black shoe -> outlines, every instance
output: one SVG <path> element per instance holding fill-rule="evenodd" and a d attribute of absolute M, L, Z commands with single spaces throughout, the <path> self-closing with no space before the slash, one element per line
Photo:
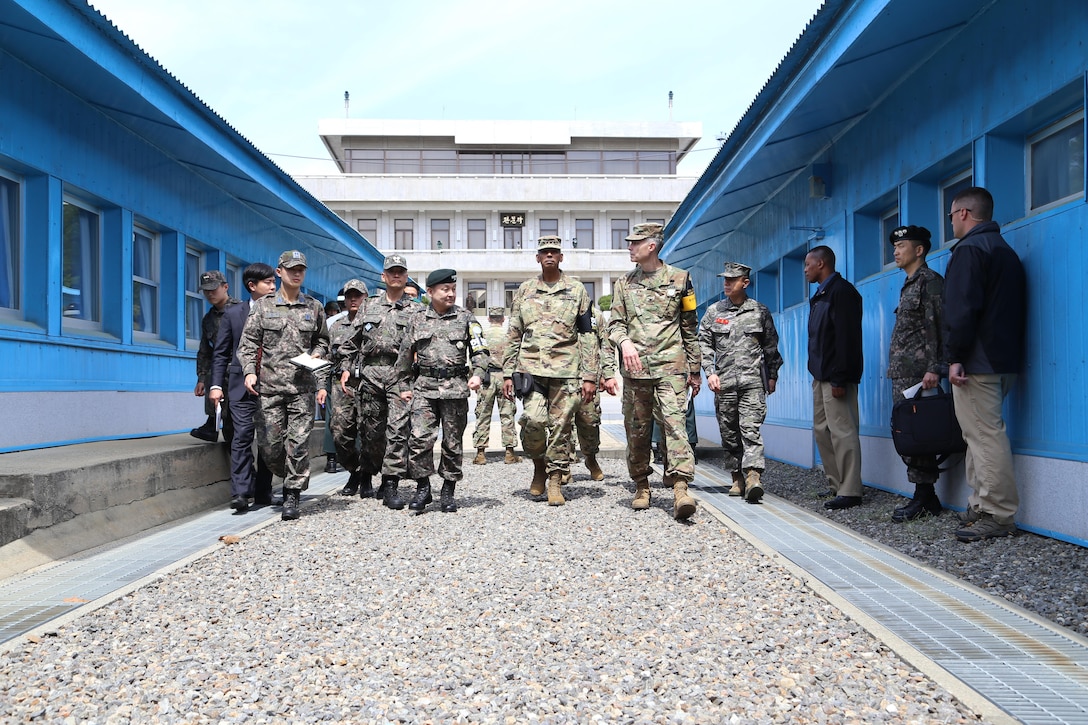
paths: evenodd
<path fill-rule="evenodd" d="M 230 502 L 230 508 L 231 508 L 240 513 L 247 511 L 249 506 L 246 496 L 237 495 L 239 496 L 233 496 Z"/>
<path fill-rule="evenodd" d="M 454 500 L 455 481 L 443 481 L 440 497 L 441 505 L 441 511 L 447 513 L 457 512 L 458 508 Z"/>
<path fill-rule="evenodd" d="M 395 510 L 402 510 L 406 505 L 403 499 L 398 495 L 398 487 L 399 483 L 396 479 L 390 478 L 382 484 L 386 489 L 383 499 L 383 504 L 388 508 Z"/>
<path fill-rule="evenodd" d="M 384 501 L 385 497 L 390 481 L 395 479 L 389 476 L 382 476 L 382 481 L 374 495 L 375 498 Z"/>
<path fill-rule="evenodd" d="M 900 523 L 914 520 L 931 516 L 940 515 L 942 508 L 939 499 L 935 496 L 930 497 L 920 497 L 914 499 L 904 506 L 896 508 L 893 512 L 892 517 L 893 522 Z"/>
<path fill-rule="evenodd" d="M 214 429 L 209 429 L 201 427 L 191 429 L 190 435 L 195 438 L 208 442 L 215 443 L 218 439 L 218 431 Z"/>
<path fill-rule="evenodd" d="M 300 517 L 299 506 L 299 491 L 291 489 L 285 491 L 281 520 L 296 520 Z"/>
<path fill-rule="evenodd" d="M 359 485 L 357 472 L 352 472 L 349 477 L 345 485 L 339 493 L 343 496 L 353 496 L 357 494 Z"/>
<path fill-rule="evenodd" d="M 821 499 L 826 499 L 833 498 L 837 495 L 834 491 L 829 488 L 820 492 L 816 494 L 816 498 Z"/>
<path fill-rule="evenodd" d="M 364 499 L 375 497 L 375 492 L 372 483 L 372 475 L 368 474 L 361 474 L 359 484 L 359 496 Z"/>
<path fill-rule="evenodd" d="M 423 478 L 418 480 L 415 494 L 408 506 L 410 510 L 422 513 L 432 501 L 431 487 L 428 478 Z"/>
<path fill-rule="evenodd" d="M 664 464 L 664 454 L 660 446 L 655 445 L 653 448 L 653 464 Z"/>
<path fill-rule="evenodd" d="M 823 508 L 831 510 L 838 510 L 850 508 L 862 505 L 863 501 L 862 496 L 837 496 L 824 503 Z"/>
<path fill-rule="evenodd" d="M 327 455 L 327 462 L 324 471 L 331 474 L 336 473 L 340 470 L 338 464 L 337 460 L 335 455 Z"/>

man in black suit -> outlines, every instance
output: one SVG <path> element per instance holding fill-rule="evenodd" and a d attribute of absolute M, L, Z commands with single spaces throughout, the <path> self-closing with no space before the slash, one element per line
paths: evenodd
<path fill-rule="evenodd" d="M 223 397 L 223 387 L 226 382 L 228 399 L 234 418 L 234 434 L 231 444 L 231 508 L 240 514 L 249 509 L 248 498 L 253 498 L 256 504 L 271 504 L 272 471 L 258 458 L 255 471 L 253 448 L 257 414 L 260 408 L 258 399 L 245 388 L 241 365 L 236 354 L 241 334 L 249 314 L 251 302 L 275 291 L 275 270 L 265 263 L 253 263 L 244 270 L 243 282 L 250 295 L 250 299 L 228 308 L 222 318 L 212 357 L 211 387 L 208 396 L 213 405 Z"/>

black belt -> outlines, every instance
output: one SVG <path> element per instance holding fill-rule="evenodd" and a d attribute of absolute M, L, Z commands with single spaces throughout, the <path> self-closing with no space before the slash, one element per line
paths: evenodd
<path fill-rule="evenodd" d="M 397 355 L 373 355 L 362 359 L 361 364 L 362 367 L 377 366 L 391 366 L 396 364 L 397 360 Z"/>
<path fill-rule="evenodd" d="M 498 366 L 494 366 L 492 365 L 488 367 L 488 372 L 492 372 L 493 373 L 498 372 L 502 372 L 502 367 Z"/>
<path fill-rule="evenodd" d="M 431 367 L 420 366 L 419 372 L 421 376 L 439 379 L 448 379 L 462 377 L 466 376 L 470 370 L 467 366 Z"/>

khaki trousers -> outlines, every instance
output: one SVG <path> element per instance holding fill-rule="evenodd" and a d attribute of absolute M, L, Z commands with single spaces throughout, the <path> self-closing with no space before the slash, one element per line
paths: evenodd
<path fill-rule="evenodd" d="M 965 457 L 966 480 L 972 491 L 968 500 L 968 509 L 990 514 L 1001 524 L 1012 523 L 1018 508 L 1019 499 L 1016 487 L 1011 448 L 1002 414 L 1002 403 L 1017 376 L 1010 374 L 969 374 L 967 385 L 953 387 L 953 398 L 956 416 L 968 447 Z"/>
<path fill-rule="evenodd" d="M 841 398 L 833 398 L 831 382 L 814 381 L 812 385 L 813 397 L 813 432 L 830 489 L 838 496 L 862 497 L 863 493 L 861 474 L 861 448 L 859 430 L 858 385 L 849 383 L 845 387 L 846 395 Z"/>

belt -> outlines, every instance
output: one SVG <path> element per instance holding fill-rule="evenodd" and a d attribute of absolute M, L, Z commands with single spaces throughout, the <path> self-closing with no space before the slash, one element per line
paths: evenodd
<path fill-rule="evenodd" d="M 372 355 L 362 359 L 360 363 L 362 367 L 377 366 L 391 366 L 396 364 L 398 356 L 386 354 L 387 355 Z"/>
<path fill-rule="evenodd" d="M 468 374 L 469 370 L 468 366 L 432 367 L 420 366 L 419 372 L 421 376 L 439 379 L 448 379 L 462 377 Z"/>
<path fill-rule="evenodd" d="M 488 372 L 494 373 L 497 372 L 502 372 L 502 368 L 503 367 L 499 366 L 490 365 L 488 368 Z"/>

